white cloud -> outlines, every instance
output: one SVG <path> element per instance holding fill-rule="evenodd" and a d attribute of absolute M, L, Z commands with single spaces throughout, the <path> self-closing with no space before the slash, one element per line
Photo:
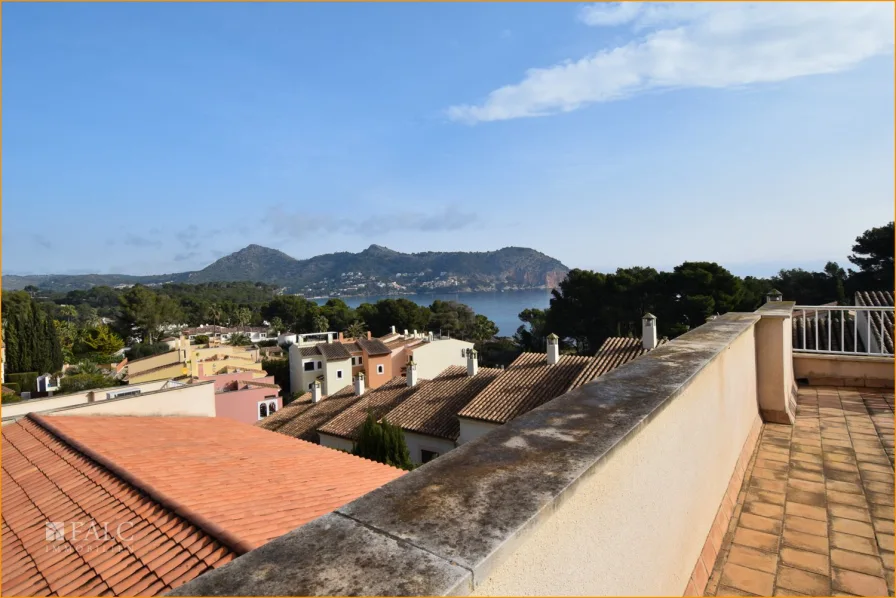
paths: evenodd
<path fill-rule="evenodd" d="M 582 8 L 578 19 L 591 26 L 629 26 L 638 36 L 625 45 L 605 49 L 586 57 L 545 68 L 530 68 L 521 82 L 496 89 L 479 105 L 456 105 L 447 110 L 452 120 L 470 123 L 546 115 L 571 111 L 592 103 L 618 100 L 652 89 L 697 88 L 721 88 L 783 81 L 797 77 L 844 71 L 871 57 L 892 53 L 894 41 L 893 3 L 849 2 L 801 3 L 602 4 Z"/>

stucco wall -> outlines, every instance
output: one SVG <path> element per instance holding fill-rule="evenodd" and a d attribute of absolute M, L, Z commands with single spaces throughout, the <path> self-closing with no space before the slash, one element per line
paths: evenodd
<path fill-rule="evenodd" d="M 411 460 L 416 464 L 421 464 L 421 450 L 427 450 L 439 453 L 439 456 L 444 455 L 456 447 L 454 442 L 444 439 L 437 438 L 408 431 L 404 431 L 405 440 L 408 447 Z"/>
<path fill-rule="evenodd" d="M 894 362 L 893 358 L 861 356 L 814 354 L 793 352 L 794 374 L 796 378 L 805 378 L 816 383 L 836 383 L 861 386 L 865 385 L 894 387 Z"/>
<path fill-rule="evenodd" d="M 682 595 L 726 489 L 742 447 L 758 414 L 754 332 L 750 327 L 693 378 L 683 391 L 644 427 L 629 436 L 593 470 L 579 480 L 578 486 L 551 516 L 535 527 L 475 591 L 475 595 Z"/>
<path fill-rule="evenodd" d="M 335 361 L 324 361 L 323 368 L 325 379 L 323 383 L 322 391 L 324 395 L 329 395 L 337 392 L 343 388 L 352 384 L 352 368 L 350 359 L 344 359 Z M 342 370 L 342 378 L 337 378 L 337 371 Z"/>
<path fill-rule="evenodd" d="M 445 339 L 426 343 L 416 347 L 412 350 L 413 358 L 417 365 L 418 379 L 430 379 L 434 378 L 451 365 L 466 366 L 467 361 L 463 351 L 473 348 L 473 343 L 452 339 Z"/>
<path fill-rule="evenodd" d="M 321 445 L 327 447 L 340 450 L 348 451 L 350 452 L 353 448 L 353 442 L 349 440 L 342 438 L 321 433 L 319 433 Z"/>
<path fill-rule="evenodd" d="M 370 356 L 365 353 L 363 356 L 365 375 L 367 388 L 372 389 L 380 387 L 393 378 L 393 362 L 392 355 Z M 377 365 L 383 365 L 383 374 L 377 373 Z"/>
<path fill-rule="evenodd" d="M 201 383 L 119 399 L 113 399 L 85 404 L 75 408 L 64 409 L 44 414 L 49 416 L 58 415 L 72 416 L 103 415 L 158 416 L 198 416 L 215 417 L 215 399 L 214 386 L 210 383 Z"/>
<path fill-rule="evenodd" d="M 128 362 L 127 367 L 129 377 L 133 377 L 144 371 L 166 365 L 180 363 L 180 351 L 175 350 L 158 355 Z"/>
<path fill-rule="evenodd" d="M 464 444 L 482 436 L 491 431 L 499 427 L 499 425 L 465 418 L 458 418 L 460 423 L 460 434 L 458 440 L 458 445 Z"/>
<path fill-rule="evenodd" d="M 175 362 L 167 367 L 161 367 L 157 370 L 136 374 L 128 373 L 128 381 L 129 385 L 137 385 L 153 381 L 164 381 L 189 374 L 189 370 L 186 365 L 179 362 Z"/>
<path fill-rule="evenodd" d="M 277 396 L 275 389 L 269 388 L 251 388 L 243 390 L 215 393 L 215 417 L 225 417 L 249 424 L 253 424 L 259 420 L 258 405 L 259 401 L 277 399 L 277 411 L 282 407 L 282 398 Z"/>

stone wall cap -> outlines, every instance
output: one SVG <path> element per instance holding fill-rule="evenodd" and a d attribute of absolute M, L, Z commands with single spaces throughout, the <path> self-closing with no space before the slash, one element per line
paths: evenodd
<path fill-rule="evenodd" d="M 761 319 L 759 313 L 728 313 L 573 391 L 559 397 L 373 491 L 325 516 L 177 589 L 177 595 L 438 595 L 468 593 L 487 578 L 491 572 L 578 484 L 676 398 L 704 368 Z"/>

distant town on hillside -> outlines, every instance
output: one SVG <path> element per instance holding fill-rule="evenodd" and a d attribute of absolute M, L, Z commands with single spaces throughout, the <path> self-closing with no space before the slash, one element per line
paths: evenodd
<path fill-rule="evenodd" d="M 280 286 L 285 293 L 304 295 L 308 297 L 407 294 L 445 290 L 456 292 L 517 290 L 556 287 L 570 270 L 563 263 L 533 249 L 518 247 L 510 247 L 488 252 L 428 252 L 407 254 L 374 244 L 359 253 L 342 252 L 317 256 L 300 261 L 280 251 L 254 244 L 221 258 L 199 271 L 144 276 L 119 274 L 49 275 L 4 275 L 2 281 L 4 290 L 19 290 L 31 285 L 50 291 L 84 290 L 101 285 L 123 288 L 136 284 L 151 286 L 168 283 L 255 282 Z"/>

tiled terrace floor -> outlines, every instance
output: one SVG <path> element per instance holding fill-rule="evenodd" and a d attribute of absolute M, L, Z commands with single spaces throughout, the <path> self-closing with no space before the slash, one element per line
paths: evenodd
<path fill-rule="evenodd" d="M 894 595 L 894 399 L 892 390 L 821 387 L 803 387 L 799 392 L 796 423 L 793 427 L 766 423 L 744 479 L 736 506 L 704 594 L 708 595 Z"/>

